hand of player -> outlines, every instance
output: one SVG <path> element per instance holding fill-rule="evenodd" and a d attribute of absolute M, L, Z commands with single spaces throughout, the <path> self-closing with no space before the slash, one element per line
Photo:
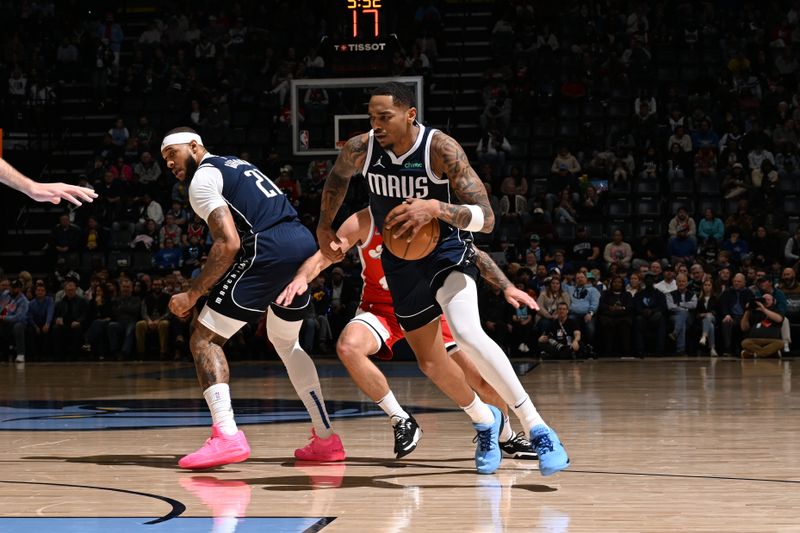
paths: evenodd
<path fill-rule="evenodd" d="M 192 309 L 198 299 L 193 297 L 187 292 L 182 292 L 172 296 L 169 302 L 169 309 L 174 315 L 181 318 L 185 318 L 191 313 Z"/>
<path fill-rule="evenodd" d="M 507 302 L 517 310 L 522 305 L 526 305 L 534 312 L 539 310 L 539 307 L 535 300 L 526 292 L 519 289 L 512 285 L 509 285 L 504 291 L 504 296 Z"/>
<path fill-rule="evenodd" d="M 298 276 L 291 281 L 284 289 L 276 299 L 276 304 L 285 306 L 289 305 L 294 299 L 298 295 L 305 293 L 308 287 L 307 281 L 304 276 Z"/>
<path fill-rule="evenodd" d="M 394 238 L 401 239 L 406 239 L 409 243 L 418 232 L 420 228 L 434 218 L 431 208 L 431 201 L 417 198 L 407 198 L 402 205 L 397 206 L 388 213 L 384 222 L 384 227 L 388 229 L 394 229 Z"/>
<path fill-rule="evenodd" d="M 83 201 L 90 203 L 99 196 L 91 189 L 63 183 L 45 183 L 33 182 L 27 194 L 33 199 L 39 202 L 50 202 L 54 204 L 59 204 L 63 198 L 80 207 Z"/>
<path fill-rule="evenodd" d="M 320 246 L 320 250 L 324 257 L 332 262 L 339 262 L 344 258 L 344 254 L 341 240 L 337 236 L 333 229 L 329 227 L 317 226 L 317 238 Z"/>

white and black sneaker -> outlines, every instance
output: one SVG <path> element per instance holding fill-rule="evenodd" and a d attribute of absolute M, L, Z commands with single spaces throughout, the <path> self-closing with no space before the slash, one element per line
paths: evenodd
<path fill-rule="evenodd" d="M 508 440 L 500 443 L 500 447 L 506 456 L 511 458 L 525 460 L 537 460 L 538 456 L 532 444 L 525 435 L 524 432 L 519 432 Z"/>
<path fill-rule="evenodd" d="M 396 458 L 399 459 L 411 453 L 416 447 L 418 442 L 421 437 L 422 431 L 413 416 L 409 415 L 408 419 L 392 416 L 392 422 L 394 430 L 394 435 L 395 443 L 394 450 L 396 454 Z"/>

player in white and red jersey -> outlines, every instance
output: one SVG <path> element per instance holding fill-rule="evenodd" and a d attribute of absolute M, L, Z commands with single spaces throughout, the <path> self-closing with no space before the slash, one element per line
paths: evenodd
<path fill-rule="evenodd" d="M 394 429 L 396 458 L 401 458 L 415 450 L 422 431 L 413 416 L 402 408 L 389 387 L 386 377 L 371 360 L 370 355 L 386 361 L 393 358 L 393 346 L 405 336 L 396 318 L 392 298 L 387 286 L 381 261 L 383 246 L 382 238 L 368 207 L 348 217 L 337 232 L 345 252 L 356 245 L 362 267 L 363 289 L 358 311 L 342 332 L 337 342 L 337 354 L 359 389 L 372 399 L 389 417 Z M 464 372 L 468 383 L 480 396 L 484 402 L 497 406 L 503 411 L 505 421 L 503 433 L 499 438 L 503 451 L 509 456 L 521 459 L 536 459 L 536 454 L 523 432 L 516 434 L 512 431 L 508 417 L 508 408 L 494 389 L 483 379 L 474 363 L 459 350 L 450 332 L 446 319 L 442 316 L 442 338 L 448 353 Z M 517 308 L 521 303 L 537 310 L 536 302 L 526 293 L 515 288 L 485 253 L 476 250 L 477 258 L 476 262 L 483 275 L 489 282 L 503 286 L 506 300 Z M 306 291 L 308 283 L 332 263 L 319 251 L 301 266 L 294 279 L 277 299 L 278 304 Z"/>

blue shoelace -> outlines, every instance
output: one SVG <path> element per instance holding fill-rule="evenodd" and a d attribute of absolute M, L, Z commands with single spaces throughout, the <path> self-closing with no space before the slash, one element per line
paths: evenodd
<path fill-rule="evenodd" d="M 478 442 L 479 448 L 483 451 L 488 451 L 492 449 L 493 445 L 491 432 L 491 428 L 486 430 L 480 431 L 477 432 L 473 442 Z"/>
<path fill-rule="evenodd" d="M 536 437 L 534 442 L 534 446 L 536 450 L 539 455 L 543 455 L 549 452 L 554 451 L 554 447 L 552 442 L 548 433 L 543 434 L 543 435 Z"/>

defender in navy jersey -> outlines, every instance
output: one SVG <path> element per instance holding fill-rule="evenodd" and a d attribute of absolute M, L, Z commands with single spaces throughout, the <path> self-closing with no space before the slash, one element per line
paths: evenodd
<path fill-rule="evenodd" d="M 394 228 L 396 238 L 412 238 L 431 218 L 438 218 L 443 230 L 438 245 L 430 255 L 417 261 L 408 261 L 393 256 L 384 248 L 382 261 L 398 320 L 425 373 L 470 416 L 477 431 L 476 466 L 479 473 L 493 473 L 499 466 L 501 458 L 497 439 L 503 420 L 496 409 L 483 403 L 468 386 L 460 368 L 448 358 L 441 339 L 439 315 L 444 312 L 457 343 L 475 363 L 484 378 L 514 410 L 528 432 L 540 458 L 540 471 L 544 476 L 555 473 L 569 466 L 569 459 L 555 432 L 545 423 L 520 383 L 503 350 L 483 331 L 480 320 L 469 231 L 492 232 L 494 219 L 485 189 L 460 145 L 451 137 L 417 123 L 414 94 L 405 84 L 390 82 L 375 88 L 369 103 L 370 132 L 350 139 L 345 145 L 325 183 L 317 235 L 322 253 L 333 262 L 342 259 L 341 243 L 332 229 L 332 222 L 342 203 L 352 176 L 360 172 L 368 182 L 371 208 L 376 223 Z"/>
<path fill-rule="evenodd" d="M 200 382 L 213 419 L 212 436 L 198 451 L 183 458 L 179 463 L 184 468 L 200 469 L 245 460 L 249 455 L 249 447 L 243 433 L 237 429 L 233 415 L 228 384 L 229 371 L 222 347 L 246 322 L 257 322 L 266 311 L 268 337 L 287 368 L 292 383 L 311 416 L 314 427 L 311 442 L 294 453 L 297 458 L 307 460 L 343 461 L 345 455 L 339 438 L 331 429 L 313 362 L 299 345 L 298 335 L 310 298 L 306 294 L 285 305 L 274 302 L 282 290 L 293 278 L 299 266 L 317 251 L 313 236 L 300 222 L 296 212 L 282 192 L 255 166 L 239 158 L 213 155 L 206 151 L 199 136 L 189 128 L 178 128 L 169 132 L 162 143 L 161 154 L 179 181 L 190 179 L 189 198 L 194 212 L 207 222 L 214 241 L 203 269 L 188 291 L 172 296 L 169 309 L 178 316 L 186 316 L 200 297 L 208 291 L 207 301 L 199 315 L 190 343 Z"/>

